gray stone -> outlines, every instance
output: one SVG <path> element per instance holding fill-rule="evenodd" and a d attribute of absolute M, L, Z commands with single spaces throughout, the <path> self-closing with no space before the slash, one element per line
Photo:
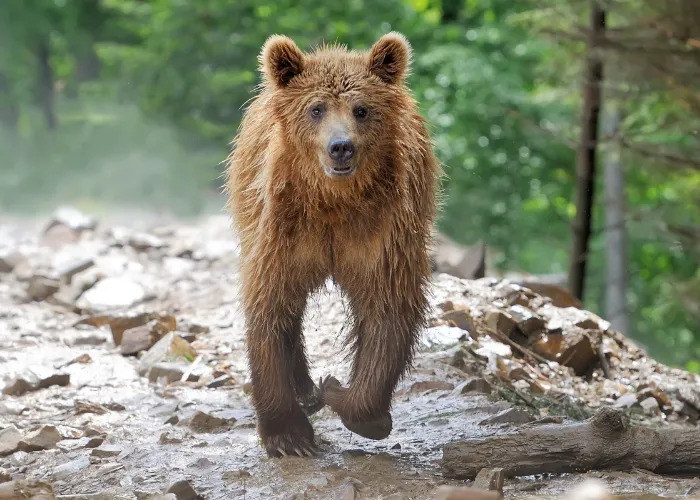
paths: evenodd
<path fill-rule="evenodd" d="M 502 468 L 494 468 L 490 469 L 484 468 L 477 475 L 474 481 L 473 487 L 485 490 L 493 490 L 502 493 L 504 482 L 504 472 Z"/>
<path fill-rule="evenodd" d="M 57 480 L 61 480 L 65 479 L 70 476 L 87 468 L 90 466 L 90 460 L 88 456 L 81 456 L 81 457 L 58 466 L 54 470 L 54 478 Z"/>
<path fill-rule="evenodd" d="M 99 281 L 82 295 L 76 304 L 80 309 L 87 310 L 97 311 L 126 308 L 133 306 L 146 298 L 146 293 L 144 289 L 141 285 L 130 279 L 125 277 L 110 277 Z"/>
<path fill-rule="evenodd" d="M 195 490 L 190 483 L 186 480 L 179 480 L 171 485 L 165 493 L 174 494 L 177 500 L 203 500 L 203 497 L 197 494 Z"/>
<path fill-rule="evenodd" d="M 480 422 L 480 425 L 514 424 L 523 424 L 531 422 L 535 419 L 527 412 L 518 408 L 509 408 L 491 417 L 485 419 Z"/>
<path fill-rule="evenodd" d="M 4 429 L 0 430 L 0 456 L 4 456 L 9 455 L 17 451 L 20 443 L 22 439 L 22 435 L 14 425 L 11 425 Z"/>
<path fill-rule="evenodd" d="M 44 300 L 58 292 L 61 286 L 61 284 L 59 280 L 39 275 L 34 275 L 28 282 L 26 291 L 29 298 L 35 301 L 40 301 Z"/>
<path fill-rule="evenodd" d="M 117 456 L 121 454 L 123 450 L 121 447 L 114 445 L 103 445 L 93 449 L 91 453 L 92 456 L 101 458 Z"/>
<path fill-rule="evenodd" d="M 35 451 L 51 449 L 55 448 L 58 442 L 61 441 L 62 437 L 56 427 L 52 425 L 45 425 L 36 431 L 28 435 L 20 442 L 19 447 L 21 450 L 30 452 Z"/>
<path fill-rule="evenodd" d="M 491 384 L 483 378 L 479 377 L 475 377 L 459 384 L 452 392 L 453 395 L 472 394 L 490 394 L 492 390 Z"/>

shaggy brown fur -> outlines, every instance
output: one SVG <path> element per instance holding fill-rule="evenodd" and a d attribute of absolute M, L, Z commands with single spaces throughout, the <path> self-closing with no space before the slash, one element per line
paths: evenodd
<path fill-rule="evenodd" d="M 302 320 L 309 296 L 332 276 L 352 307 L 352 329 L 348 340 L 354 356 L 348 389 L 333 379 L 324 384 L 324 400 L 353 432 L 374 439 L 384 439 L 391 431 L 390 405 L 396 384 L 409 368 L 420 329 L 426 324 L 427 296 L 430 267 L 427 247 L 436 210 L 437 182 L 441 170 L 432 150 L 430 137 L 404 80 L 411 60 L 411 46 L 401 34 L 391 33 L 380 38 L 368 52 L 349 51 L 340 46 L 326 46 L 304 54 L 289 37 L 271 36 L 259 55 L 264 80 L 260 92 L 246 111 L 226 170 L 229 207 L 241 240 L 241 277 L 253 402 L 258 416 L 258 431 L 269 456 L 305 454 L 314 450 L 314 431 L 299 401 L 312 401 L 315 387 L 310 377 L 302 333 Z M 351 159 L 334 161 L 331 149 L 337 137 L 351 142 Z"/>

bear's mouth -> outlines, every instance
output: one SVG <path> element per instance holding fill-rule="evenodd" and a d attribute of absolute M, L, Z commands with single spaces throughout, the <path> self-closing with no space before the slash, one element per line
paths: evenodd
<path fill-rule="evenodd" d="M 356 169 L 352 163 L 348 162 L 334 162 L 332 165 L 323 164 L 324 173 L 328 176 L 333 178 L 340 177 L 346 177 L 353 174 Z"/>

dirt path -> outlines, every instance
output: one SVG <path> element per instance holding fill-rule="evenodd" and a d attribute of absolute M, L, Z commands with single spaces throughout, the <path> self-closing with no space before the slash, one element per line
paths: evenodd
<path fill-rule="evenodd" d="M 440 476 L 441 446 L 454 439 L 495 434 L 500 427 L 478 423 L 510 406 L 483 394 L 456 394 L 452 389 L 464 381 L 465 374 L 448 363 L 461 332 L 455 328 L 430 328 L 412 374 L 400 385 L 393 410 L 394 430 L 388 439 L 377 443 L 351 434 L 326 407 L 312 418 L 323 452 L 318 458 L 267 459 L 257 441 L 254 414 L 247 394 L 242 320 L 237 298 L 236 243 L 225 217 L 217 216 L 189 222 L 164 222 L 148 234 L 141 233 L 143 222 L 134 217 L 101 223 L 95 232 L 82 230 L 77 220 L 42 234 L 46 221 L 5 221 L 0 228 L 0 255 L 19 251 L 13 270 L 0 275 L 0 375 L 7 388 L 21 379 L 34 383 L 26 372 L 29 367 L 40 380 L 67 373 L 71 380 L 38 389 L 33 388 L 0 398 L 0 433 L 14 425 L 26 442 L 34 430 L 47 436 L 36 451 L 30 445 L 0 458 L 0 480 L 34 478 L 51 482 L 56 493 L 71 498 L 148 498 L 184 481 L 206 499 L 330 498 L 429 499 L 437 486 L 451 483 Z M 139 373 L 139 357 L 124 355 L 114 343 L 109 327 L 74 326 L 77 321 L 93 313 L 168 313 L 177 319 L 178 330 L 191 329 L 189 337 L 197 359 L 189 381 L 165 383 L 163 378 L 150 381 Z M 314 379 L 332 373 L 343 381 L 348 371 L 339 350 L 345 311 L 334 289 L 315 296 L 307 316 L 305 330 Z M 615 492 L 642 491 L 680 497 L 697 487 L 692 480 L 669 480 L 646 474 L 592 474 L 604 478 Z M 506 480 L 505 495 L 518 497 L 557 494 L 581 479 L 577 475 L 555 479 L 529 478 Z M 445 276 L 436 279 L 433 301 L 437 305 L 459 292 L 459 281 Z M 51 286 L 53 277 L 79 267 L 85 263 L 66 286 L 44 298 L 38 285 Z M 97 284 L 78 297 L 74 287 L 100 279 Z M 176 498 L 196 498 L 184 488 Z M 26 299 L 28 289 L 38 300 Z M 70 311 L 79 306 L 81 314 Z"/>

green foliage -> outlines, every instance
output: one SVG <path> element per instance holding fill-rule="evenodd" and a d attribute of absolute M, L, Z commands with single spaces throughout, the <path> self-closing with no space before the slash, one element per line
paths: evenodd
<path fill-rule="evenodd" d="M 300 47 L 308 49 L 317 44 L 339 41 L 359 48 L 367 47 L 383 32 L 395 28 L 408 30 L 420 15 L 402 0 L 389 0 L 377 3 L 366 0 L 354 0 L 349 2 L 281 1 L 239 1 L 201 0 L 194 2 L 163 0 L 146 3 L 134 0 L 112 0 L 106 4 L 128 21 L 129 31 L 139 36 L 135 44 L 103 44 L 101 51 L 116 73 L 129 75 L 128 85 L 138 87 L 138 97 L 144 109 L 184 128 L 196 131 L 201 137 L 222 143 L 231 139 L 242 113 L 243 106 L 252 96 L 251 92 L 259 79 L 257 58 L 262 44 L 271 33 L 283 33 L 293 37 Z M 379 24 L 374 22 L 376 18 L 384 20 Z"/>
<path fill-rule="evenodd" d="M 570 109 L 537 91 L 537 65 L 546 56 L 547 44 L 531 37 L 524 29 L 504 22 L 496 7 L 504 11 L 509 3 L 492 1 L 489 8 L 474 13 L 468 22 L 447 25 L 432 33 L 433 45 L 421 52 L 417 60 L 416 88 L 427 117 L 432 124 L 439 156 L 445 165 L 448 176 L 446 184 L 447 204 L 442 226 L 459 241 L 470 242 L 481 239 L 501 253 L 497 265 L 504 267 L 518 267 L 535 272 L 552 272 L 566 262 L 566 249 L 558 246 L 567 239 L 571 206 L 570 202 L 572 151 L 553 140 L 551 133 L 542 129 L 572 113 Z M 552 252 L 558 257 L 553 269 Z M 549 221 L 546 227 L 541 223 L 543 217 Z M 477 2 L 470 2 L 473 10 Z"/>

